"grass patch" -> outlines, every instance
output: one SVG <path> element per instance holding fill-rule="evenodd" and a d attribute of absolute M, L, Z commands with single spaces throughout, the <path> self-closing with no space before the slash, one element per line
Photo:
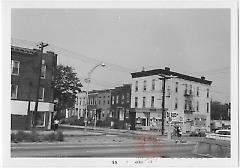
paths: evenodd
<path fill-rule="evenodd" d="M 44 135 L 40 135 L 35 131 L 31 131 L 30 133 L 22 131 L 18 131 L 17 133 L 11 133 L 11 142 L 16 142 L 14 143 L 21 142 L 33 142 L 50 141 L 50 142 L 57 141 L 64 141 L 64 136 L 62 131 L 58 131 L 53 133 L 51 133 Z"/>

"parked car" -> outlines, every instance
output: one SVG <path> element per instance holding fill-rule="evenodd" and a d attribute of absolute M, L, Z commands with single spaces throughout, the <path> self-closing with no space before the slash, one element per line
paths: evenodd
<path fill-rule="evenodd" d="M 228 129 L 223 129 L 221 130 L 216 130 L 215 133 L 221 135 L 231 135 L 231 131 Z"/>
<path fill-rule="evenodd" d="M 190 136 L 194 136 L 205 137 L 206 135 L 207 130 L 205 129 L 195 129 L 195 130 L 190 132 Z"/>

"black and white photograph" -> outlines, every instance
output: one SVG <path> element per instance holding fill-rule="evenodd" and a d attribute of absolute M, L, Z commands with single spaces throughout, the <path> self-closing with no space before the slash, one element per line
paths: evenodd
<path fill-rule="evenodd" d="M 30 1 L 25 5 L 11 1 L 5 3 L 3 32 L 7 30 L 3 36 L 2 45 L 4 52 L 2 74 L 2 106 L 3 132 L 8 139 L 3 140 L 3 154 L 5 158 L 5 165 L 10 165 L 16 167 L 28 164 L 41 167 L 64 166 L 82 167 L 117 166 L 155 167 L 168 166 L 172 167 L 205 165 L 210 167 L 216 165 L 227 167 L 237 167 L 239 150 L 238 76 L 237 1 L 231 1 L 227 3 L 192 3 L 183 5 L 179 3 L 140 3 L 136 2 L 117 5 L 113 3 L 96 3 L 58 2 L 35 3 Z"/>

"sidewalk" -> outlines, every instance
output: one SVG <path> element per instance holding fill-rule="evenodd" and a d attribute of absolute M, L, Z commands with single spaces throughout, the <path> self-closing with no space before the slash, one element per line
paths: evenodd
<path fill-rule="evenodd" d="M 144 137 L 151 136 L 159 136 L 164 137 L 163 138 L 167 137 L 165 135 L 163 136 L 161 134 L 161 132 L 153 131 L 134 130 L 118 129 L 107 128 L 95 127 L 96 128 L 90 127 L 78 126 L 68 125 L 61 124 L 60 127 L 63 128 L 63 132 L 64 132 L 68 134 L 71 134 L 66 132 L 74 132 L 78 130 L 84 131 L 82 130 L 84 130 L 90 133 L 95 133 L 95 134 L 99 133 L 106 134 L 119 134 L 136 135 L 140 135 Z M 77 130 L 64 130 L 65 128 L 67 129 L 69 128 L 73 128 Z"/>

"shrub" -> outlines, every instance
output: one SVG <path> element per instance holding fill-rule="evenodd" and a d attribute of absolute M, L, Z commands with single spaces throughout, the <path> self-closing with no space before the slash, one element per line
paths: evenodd
<path fill-rule="evenodd" d="M 51 133 L 46 135 L 42 138 L 47 141 L 51 141 L 51 142 L 55 140 L 55 133 Z"/>
<path fill-rule="evenodd" d="M 20 142 L 25 140 L 25 141 L 29 139 L 29 134 L 22 131 L 18 131 L 15 136 L 15 140 L 19 142 L 20 140 Z"/>
<path fill-rule="evenodd" d="M 40 138 L 38 133 L 34 130 L 30 132 L 30 141 L 32 142 L 36 142 L 40 141 Z"/>
<path fill-rule="evenodd" d="M 55 137 L 57 141 L 64 141 L 64 136 L 62 131 L 57 131 L 57 132 Z"/>
<path fill-rule="evenodd" d="M 16 134 L 15 133 L 11 133 L 11 141 L 16 141 Z"/>

